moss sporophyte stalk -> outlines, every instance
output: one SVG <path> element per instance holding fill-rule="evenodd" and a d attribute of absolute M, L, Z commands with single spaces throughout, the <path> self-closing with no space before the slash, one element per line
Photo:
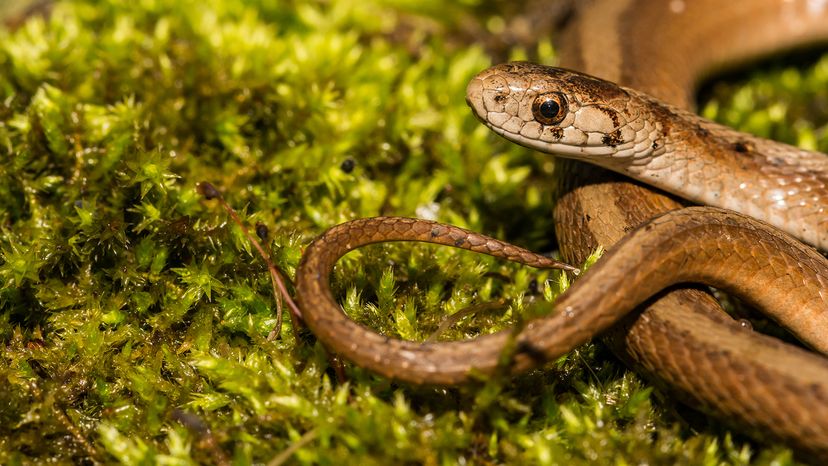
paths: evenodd
<path fill-rule="evenodd" d="M 625 370 L 600 343 L 587 345 L 537 371 L 456 389 L 399 385 L 336 360 L 288 317 L 276 339 L 277 306 L 270 274 L 281 269 L 287 294 L 304 246 L 324 229 L 350 219 L 382 215 L 427 216 L 541 251 L 554 250 L 550 182 L 555 162 L 493 137 L 468 111 L 463 98 L 467 80 L 493 62 L 481 44 L 488 27 L 507 24 L 514 7 L 492 0 L 454 2 L 382 0 L 209 0 L 65 1 L 38 8 L 0 33 L 0 245 L 0 463 L 246 464 L 295 462 L 305 464 L 478 464 L 691 463 L 696 464 L 791 463 L 789 450 L 750 444 L 714 427 L 686 423 L 637 376 Z M 359 250 L 340 261 L 331 282 L 348 316 L 387 335 L 423 341 L 449 316 L 474 306 L 436 338 L 458 339 L 499 330 L 548 308 L 557 292 L 558 275 L 542 273 L 446 248 L 394 244 Z M 781 67 L 745 78 L 734 91 L 715 88 L 703 114 L 768 136 L 826 150 L 825 132 L 810 123 L 824 108 L 827 59 L 796 69 Z M 201 181 L 209 181 L 257 237 L 273 266 L 262 261 L 241 227 L 196 190 Z M 526 48 L 500 49 L 498 57 L 553 62 L 556 55 L 547 37 Z"/>

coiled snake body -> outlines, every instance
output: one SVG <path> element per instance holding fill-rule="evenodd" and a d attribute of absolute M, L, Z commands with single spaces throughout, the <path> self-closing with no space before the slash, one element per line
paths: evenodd
<path fill-rule="evenodd" d="M 522 63 L 499 65 L 483 72 L 470 83 L 467 98 L 476 115 L 501 136 L 541 151 L 593 162 L 696 202 L 743 212 L 695 206 L 658 216 L 681 206 L 669 196 L 577 162 L 567 162 L 562 195 L 554 215 L 564 257 L 578 264 L 599 244 L 611 251 L 556 302 L 556 314 L 530 322 L 518 335 L 513 367 L 516 372 L 560 355 L 608 328 L 607 340 L 620 357 L 644 373 L 665 384 L 685 400 L 751 432 L 779 439 L 808 455 L 828 460 L 828 358 L 745 329 L 724 313 L 711 296 L 696 290 L 659 291 L 678 283 L 704 283 L 732 292 L 772 316 L 815 350 L 828 354 L 828 261 L 814 249 L 789 237 L 828 250 L 828 157 L 746 135 L 703 120 L 687 111 L 698 78 L 729 63 L 748 60 L 762 53 L 828 39 L 828 2 L 808 0 L 670 1 L 598 0 L 585 2 L 561 40 L 561 64 L 629 87 L 622 87 L 580 73 Z M 392 240 L 430 241 L 467 248 L 541 266 L 555 266 L 550 260 L 470 232 L 422 221 L 380 217 L 337 226 L 309 246 L 297 273 L 297 292 L 306 322 L 327 347 L 355 362 L 387 376 L 416 383 L 462 383 L 472 372 L 492 373 L 511 336 L 501 332 L 469 341 L 421 344 L 383 337 L 345 318 L 326 283 L 337 257 L 362 244 Z M 647 300 L 642 312 L 616 323 Z"/>

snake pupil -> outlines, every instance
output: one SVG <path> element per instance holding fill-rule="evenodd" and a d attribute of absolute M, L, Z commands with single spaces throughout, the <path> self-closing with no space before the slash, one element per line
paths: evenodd
<path fill-rule="evenodd" d="M 533 115 L 538 122 L 545 125 L 554 125 L 559 123 L 565 118 L 567 111 L 567 103 L 565 97 L 561 94 L 557 92 L 553 92 L 537 96 L 532 106 Z"/>
<path fill-rule="evenodd" d="M 555 118 L 560 110 L 560 106 L 555 100 L 549 99 L 542 103 L 539 109 L 541 115 L 546 118 L 551 119 Z"/>

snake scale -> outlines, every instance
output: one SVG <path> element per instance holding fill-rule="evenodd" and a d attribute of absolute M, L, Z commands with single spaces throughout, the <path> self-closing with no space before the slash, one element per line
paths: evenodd
<path fill-rule="evenodd" d="M 693 93 L 699 79 L 715 71 L 770 53 L 828 40 L 828 2 L 812 0 L 666 0 L 594 0 L 581 2 L 560 41 L 561 65 L 587 74 L 523 63 L 499 65 L 481 73 L 469 85 L 467 99 L 478 118 L 506 138 L 541 151 L 596 163 L 646 182 L 663 192 L 578 161 L 561 161 L 560 196 L 554 215 L 564 259 L 579 264 L 600 244 L 611 250 L 555 303 L 557 313 L 531 321 L 515 336 L 505 331 L 465 341 L 422 344 L 382 336 L 347 319 L 333 297 L 327 280 L 338 257 L 366 243 L 397 240 L 427 241 L 470 249 L 542 267 L 566 266 L 475 233 L 435 223 L 394 217 L 361 220 L 334 227 L 308 246 L 297 273 L 297 293 L 306 323 L 327 347 L 350 360 L 386 376 L 414 383 L 456 384 L 469 380 L 472 373 L 493 373 L 505 348 L 515 342 L 510 368 L 516 373 L 558 356 L 600 333 L 620 358 L 688 402 L 760 438 L 768 437 L 788 443 L 801 455 L 828 461 L 828 358 L 745 328 L 726 314 L 710 295 L 696 289 L 675 289 L 676 284 L 702 283 L 729 291 L 773 317 L 814 350 L 828 353 L 828 261 L 812 247 L 828 249 L 828 157 L 736 132 L 691 115 Z M 664 191 L 713 207 L 685 207 Z"/>

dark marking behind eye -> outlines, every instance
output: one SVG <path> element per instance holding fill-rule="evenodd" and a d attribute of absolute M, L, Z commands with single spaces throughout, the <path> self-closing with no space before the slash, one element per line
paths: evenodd
<path fill-rule="evenodd" d="M 617 112 L 608 108 L 602 106 L 598 106 L 594 108 L 596 108 L 604 113 L 609 118 L 610 118 L 613 124 L 613 127 L 618 127 L 619 125 L 619 121 Z"/>
<path fill-rule="evenodd" d="M 603 136 L 602 141 L 603 144 L 614 148 L 623 142 L 622 136 L 620 130 L 616 130 L 611 133 L 607 135 Z"/>

